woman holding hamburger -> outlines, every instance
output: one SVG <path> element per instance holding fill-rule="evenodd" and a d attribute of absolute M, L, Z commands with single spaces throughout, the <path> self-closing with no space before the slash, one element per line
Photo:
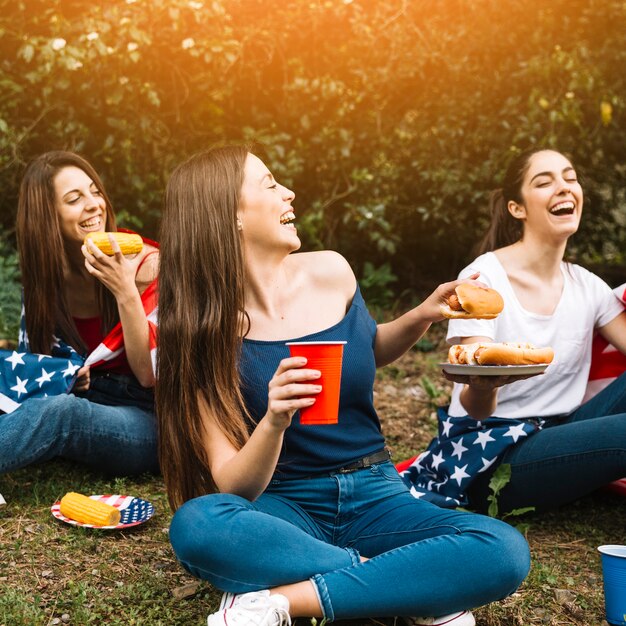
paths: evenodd
<path fill-rule="evenodd" d="M 265 164 L 243 146 L 216 148 L 194 156 L 176 169 L 168 182 L 162 223 L 157 397 L 161 465 L 174 515 L 169 535 L 176 555 L 187 571 L 225 591 L 220 608 L 208 618 L 209 625 L 285 625 L 298 616 L 338 619 L 401 615 L 432 615 L 412 622 L 421 625 L 473 626 L 475 621 L 468 609 L 506 596 L 516 589 L 528 571 L 529 557 L 526 542 L 512 527 L 487 517 L 443 509 L 413 498 L 391 463 L 373 403 L 375 368 L 399 358 L 433 323 L 443 319 L 439 307 L 461 281 L 443 284 L 417 308 L 389 323 L 377 326 L 368 312 L 351 268 L 343 257 L 330 251 L 300 253 L 293 193 L 275 180 Z M 286 341 L 345 341 L 338 425 L 302 425 L 296 411 L 316 402 L 318 371 L 308 368 L 305 358 L 290 357 Z"/>
<path fill-rule="evenodd" d="M 501 463 L 510 465 L 511 477 L 498 498 L 500 512 L 528 506 L 541 510 L 569 502 L 626 475 L 626 376 L 622 376 L 594 398 L 582 404 L 590 368 L 592 339 L 595 331 L 626 354 L 626 316 L 623 306 L 606 283 L 582 267 L 564 261 L 567 241 L 578 230 L 583 208 L 583 193 L 573 165 L 563 154 L 552 150 L 537 149 L 522 154 L 511 162 L 502 187 L 491 195 L 492 222 L 479 247 L 479 256 L 459 274 L 461 278 L 480 271 L 480 281 L 499 292 L 504 300 L 502 313 L 491 319 L 472 319 L 459 313 L 449 322 L 448 339 L 456 355 L 469 348 L 469 362 L 480 362 L 481 343 L 505 342 L 532 349 L 527 342 L 549 350 L 541 358 L 550 364 L 544 374 L 521 380 L 516 377 L 445 375 L 455 383 L 448 413 L 441 416 L 440 434 L 417 460 L 420 467 L 409 468 L 403 476 L 416 487 L 442 483 L 453 467 L 465 467 L 464 473 L 458 472 L 436 495 L 451 495 L 456 500 L 480 510 L 486 509 L 490 478 Z M 501 364 L 527 363 L 517 348 L 517 355 Z"/>
<path fill-rule="evenodd" d="M 154 378 L 150 346 L 150 328 L 145 308 L 153 308 L 158 268 L 158 250 L 147 242 L 136 256 L 123 256 L 116 240 L 111 241 L 112 254 L 106 255 L 91 241 L 85 243 L 86 236 L 107 231 L 117 231 L 113 209 L 98 174 L 86 160 L 72 152 L 52 151 L 35 158 L 27 167 L 20 188 L 16 226 L 23 293 L 23 325 L 18 349 L 11 358 L 17 363 L 33 352 L 41 363 L 41 382 L 55 377 L 76 375 L 72 393 L 26 399 L 12 412 L 0 415 L 0 472 L 6 472 L 55 457 L 70 459 L 116 475 L 135 474 L 158 470 L 153 392 Z M 105 354 L 93 368 L 81 363 L 112 331 L 120 336 L 118 352 Z M 50 371 L 48 356 L 67 359 L 67 371 Z"/>

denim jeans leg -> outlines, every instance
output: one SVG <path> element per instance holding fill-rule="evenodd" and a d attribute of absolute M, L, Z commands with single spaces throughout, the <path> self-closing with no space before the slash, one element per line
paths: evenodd
<path fill-rule="evenodd" d="M 604 389 L 573 412 L 567 417 L 566 422 L 570 423 L 603 416 L 626 413 L 626 373 L 624 373 Z"/>
<path fill-rule="evenodd" d="M 331 544 L 310 516 L 297 505 L 279 497 L 265 494 L 254 502 L 229 494 L 213 494 L 189 500 L 174 514 L 169 535 L 176 557 L 190 573 L 211 583 L 221 590 L 239 593 L 254 591 L 307 580 L 315 574 L 349 566 L 359 561 L 359 556 L 353 549 L 337 547 Z"/>
<path fill-rule="evenodd" d="M 326 619 L 373 617 L 377 615 L 438 615 L 487 603 L 512 593 L 528 573 L 530 558 L 526 541 L 515 529 L 500 521 L 468 513 L 445 510 L 417 499 L 410 494 L 390 462 L 376 467 L 349 474 L 273 483 L 267 492 L 253 503 L 237 496 L 218 494 L 197 498 L 186 503 L 175 513 L 170 530 L 170 539 L 177 557 L 189 572 L 212 583 L 222 590 L 237 592 L 251 591 L 311 579 L 317 590 Z M 359 554 L 372 558 L 361 564 Z"/>
<path fill-rule="evenodd" d="M 314 580 L 320 589 L 320 596 L 327 599 L 324 609 L 325 616 L 332 619 L 345 619 L 381 615 L 439 615 L 480 606 L 507 596 L 514 592 L 527 574 L 530 566 L 530 555 L 526 541 L 518 531 L 504 522 L 475 514 L 441 508 L 413 497 L 390 463 L 352 474 L 338 475 L 340 508 L 344 522 L 337 530 L 339 543 L 354 547 L 369 560 L 347 568 L 316 576 Z"/>
<path fill-rule="evenodd" d="M 613 481 L 626 476 L 626 374 L 622 374 L 606 388 L 565 418 L 548 418 L 544 429 L 526 439 L 522 439 L 504 455 L 501 462 L 511 465 L 511 479 L 499 495 L 499 509 L 502 514 L 518 508 L 532 506 L 538 511 L 548 510 L 573 501 Z M 479 477 L 468 491 L 472 506 L 479 510 L 485 510 L 489 493 L 488 484 L 494 470 L 490 470 Z"/>
<path fill-rule="evenodd" d="M 98 404 L 70 394 L 45 398 L 28 400 L 13 413 L 0 415 L 0 472 L 6 472 L 24 467 L 33 463 L 60 457 L 81 463 L 112 475 L 131 475 L 147 471 L 158 472 L 156 422 L 154 414 L 135 407 L 121 406 L 115 407 Z"/>

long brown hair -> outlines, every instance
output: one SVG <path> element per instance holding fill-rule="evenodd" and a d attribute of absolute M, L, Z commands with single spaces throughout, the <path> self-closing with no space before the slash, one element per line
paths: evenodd
<path fill-rule="evenodd" d="M 68 262 L 68 256 L 61 230 L 56 203 L 54 179 L 61 170 L 67 167 L 78 167 L 92 180 L 104 198 L 106 206 L 106 231 L 117 230 L 112 206 L 99 176 L 92 166 L 78 154 L 65 151 L 52 151 L 43 154 L 31 161 L 25 171 L 21 184 L 18 203 L 16 230 L 25 307 L 26 327 L 30 351 L 49 355 L 54 337 L 59 336 L 80 352 L 84 352 L 85 346 L 68 309 L 64 287 L 66 281 L 65 272 Z M 102 319 L 102 330 L 105 335 L 119 320 L 115 296 L 99 281 L 95 281 L 98 304 Z"/>
<path fill-rule="evenodd" d="M 246 412 L 239 384 L 238 364 L 244 320 L 244 262 L 237 217 L 248 149 L 241 145 L 214 148 L 194 156 L 176 168 L 167 184 L 160 236 L 159 317 L 159 344 L 157 368 L 156 401 L 159 432 L 159 459 L 171 506 L 174 510 L 187 500 L 216 490 L 204 447 L 204 427 L 200 411 L 201 400 L 232 444 L 240 449 L 247 439 Z"/>
<path fill-rule="evenodd" d="M 502 187 L 493 191 L 490 196 L 489 205 L 491 217 L 490 225 L 485 235 L 476 247 L 475 254 L 479 255 L 514 243 L 520 240 L 523 234 L 523 222 L 513 217 L 508 210 L 508 202 L 513 201 L 519 204 L 523 202 L 521 190 L 525 176 L 529 168 L 532 157 L 539 152 L 543 152 L 547 149 L 542 147 L 523 151 L 510 162 L 505 173 Z"/>

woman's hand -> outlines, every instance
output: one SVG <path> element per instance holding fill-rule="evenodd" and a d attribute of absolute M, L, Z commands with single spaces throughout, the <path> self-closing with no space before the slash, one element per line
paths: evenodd
<path fill-rule="evenodd" d="M 444 371 L 443 374 L 446 379 L 464 385 L 459 398 L 468 415 L 477 420 L 488 419 L 496 410 L 497 404 L 498 388 L 511 383 L 528 378 L 537 374 L 495 376 L 467 375 L 451 375 Z"/>
<path fill-rule="evenodd" d="M 73 391 L 87 391 L 90 386 L 90 366 L 86 365 L 79 369 L 77 373 L 77 377 L 73 387 Z"/>
<path fill-rule="evenodd" d="M 313 381 L 321 376 L 319 370 L 305 369 L 306 359 L 302 357 L 290 357 L 282 360 L 268 385 L 268 408 L 266 414 L 259 422 L 248 440 L 241 449 L 237 449 L 224 433 L 219 425 L 218 418 L 210 412 L 201 394 L 198 395 L 204 430 L 203 439 L 213 478 L 220 492 L 236 494 L 253 501 L 264 491 L 271 480 L 277 464 L 284 441 L 284 432 L 290 425 L 295 411 L 312 405 L 315 401 L 314 396 L 320 392 L 321 386 Z"/>
<path fill-rule="evenodd" d="M 112 235 L 108 235 L 114 252 L 114 256 L 109 256 L 103 253 L 89 238 L 81 249 L 85 258 L 85 266 L 88 272 L 106 286 L 113 294 L 118 302 L 125 297 L 132 296 L 138 293 L 135 282 L 135 277 L 141 255 L 126 256 L 122 254 L 119 245 Z"/>
<path fill-rule="evenodd" d="M 454 294 L 456 286 L 464 282 L 475 282 L 480 273 L 475 273 L 468 279 L 457 280 L 442 284 L 425 300 L 416 307 L 393 321 L 384 323 L 378 325 L 375 343 L 375 350 L 376 366 L 381 367 L 391 363 L 401 356 L 423 336 L 433 322 L 444 320 L 441 310 L 441 305 L 446 304 L 448 297 Z"/>
<path fill-rule="evenodd" d="M 471 282 L 480 286 L 487 287 L 487 285 L 476 280 L 481 275 L 477 272 L 466 279 L 461 279 L 441 284 L 437 287 L 433 293 L 417 307 L 421 309 L 421 313 L 425 320 L 429 322 L 437 322 L 445 319 L 441 312 L 441 306 L 448 304 L 448 298 L 454 294 L 457 286 L 463 283 Z"/>
<path fill-rule="evenodd" d="M 126 354 L 131 370 L 141 385 L 145 387 L 154 387 L 155 381 L 150 351 L 149 326 L 143 306 L 139 289 L 136 283 L 136 276 L 141 259 L 146 257 L 139 254 L 132 257 L 123 255 L 116 240 L 110 234 L 109 239 L 114 253 L 113 257 L 106 255 L 89 240 L 81 249 L 85 257 L 85 266 L 90 275 L 98 279 L 115 297 L 123 331 Z"/>
<path fill-rule="evenodd" d="M 268 424 L 277 429 L 284 431 L 291 423 L 291 419 L 296 411 L 313 405 L 315 401 L 314 395 L 318 395 L 322 388 L 320 384 L 315 384 L 315 380 L 320 378 L 321 374 L 318 370 L 308 369 L 303 369 L 307 362 L 305 357 L 290 357 L 282 360 L 269 383 L 268 406 L 266 417 Z"/>

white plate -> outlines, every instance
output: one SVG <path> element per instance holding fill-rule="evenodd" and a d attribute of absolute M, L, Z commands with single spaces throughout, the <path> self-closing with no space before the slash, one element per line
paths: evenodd
<path fill-rule="evenodd" d="M 485 365 L 471 365 L 459 364 L 441 363 L 440 366 L 444 371 L 450 374 L 469 375 L 496 376 L 519 375 L 528 375 L 539 374 L 545 371 L 549 364 L 515 365 L 489 366 Z"/>

